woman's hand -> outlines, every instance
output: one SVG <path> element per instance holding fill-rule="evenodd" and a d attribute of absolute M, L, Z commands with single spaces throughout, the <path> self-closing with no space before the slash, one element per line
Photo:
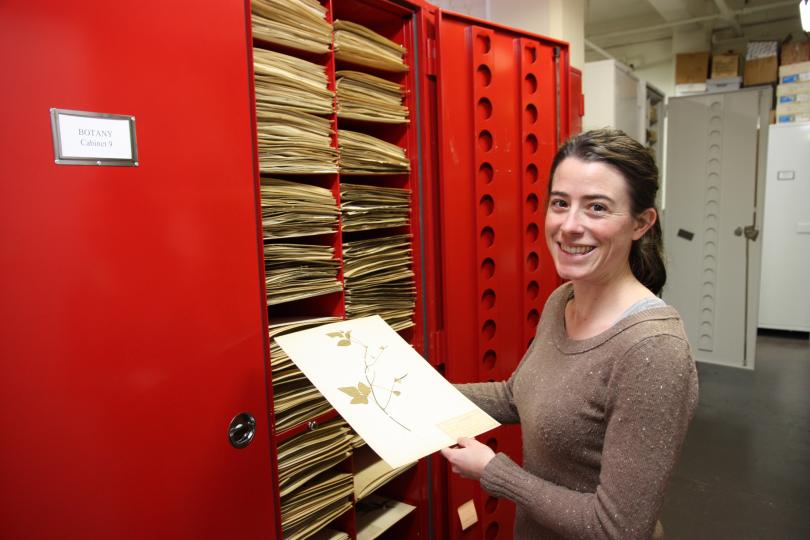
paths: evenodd
<path fill-rule="evenodd" d="M 441 450 L 442 455 L 448 460 L 452 467 L 452 471 L 466 478 L 480 480 L 483 470 L 495 455 L 491 448 L 473 438 L 462 437 L 458 441 L 458 447 L 446 448 Z"/>

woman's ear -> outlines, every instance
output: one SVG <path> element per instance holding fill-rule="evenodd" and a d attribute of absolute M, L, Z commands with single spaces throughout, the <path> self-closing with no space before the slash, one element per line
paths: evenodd
<path fill-rule="evenodd" d="M 640 239 L 655 223 L 657 219 L 657 211 L 653 208 L 648 208 L 640 213 L 635 219 L 636 222 L 633 233 L 633 241 Z"/>

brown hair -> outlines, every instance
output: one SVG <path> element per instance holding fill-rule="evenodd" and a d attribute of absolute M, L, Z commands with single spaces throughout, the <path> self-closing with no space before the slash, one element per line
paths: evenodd
<path fill-rule="evenodd" d="M 631 200 L 631 212 L 636 217 L 649 207 L 657 211 L 655 200 L 659 187 L 658 168 L 653 157 L 645 147 L 622 131 L 605 128 L 582 133 L 571 138 L 562 145 L 553 159 L 548 186 L 551 192 L 551 182 L 558 166 L 566 158 L 573 157 L 586 162 L 599 162 L 610 166 L 619 171 L 625 180 Z M 629 256 L 630 268 L 637 279 L 655 294 L 659 294 L 666 281 L 666 269 L 664 263 L 660 219 L 656 221 L 640 239 L 633 242 Z"/>

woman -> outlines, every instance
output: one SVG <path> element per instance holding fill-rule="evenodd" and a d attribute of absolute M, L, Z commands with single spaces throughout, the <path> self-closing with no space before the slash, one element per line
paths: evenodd
<path fill-rule="evenodd" d="M 653 535 L 668 481 L 697 403 L 697 372 L 679 314 L 657 297 L 667 278 L 661 254 L 661 232 L 655 207 L 659 171 L 645 147 L 618 130 L 597 130 L 581 134 L 563 145 L 552 163 L 545 236 L 558 273 L 566 282 L 548 298 L 533 342 L 509 381 L 460 385 L 458 389 L 500 422 L 522 424 L 524 468 L 472 438 L 459 439 L 458 447 L 441 450 L 457 474 L 480 481 L 486 492 L 516 501 L 515 539 L 591 538 L 648 539 Z"/>

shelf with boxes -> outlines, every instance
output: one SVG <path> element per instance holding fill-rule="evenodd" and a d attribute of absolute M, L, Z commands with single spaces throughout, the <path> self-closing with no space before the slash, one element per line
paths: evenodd
<path fill-rule="evenodd" d="M 269 323 L 273 434 L 278 487 L 278 538 L 369 538 L 368 530 L 382 523 L 395 526 L 405 536 L 421 533 L 424 522 L 423 490 L 412 488 L 424 482 L 424 464 L 417 464 L 393 471 L 369 450 L 272 339 L 281 334 L 337 320 L 378 314 L 420 351 L 422 323 L 418 308 L 421 298 L 418 277 L 417 184 L 417 135 L 410 117 L 416 109 L 412 12 L 408 8 L 382 0 L 255 0 L 251 3 L 257 154 L 264 235 L 265 281 Z M 395 477 L 396 489 L 386 484 Z"/>

